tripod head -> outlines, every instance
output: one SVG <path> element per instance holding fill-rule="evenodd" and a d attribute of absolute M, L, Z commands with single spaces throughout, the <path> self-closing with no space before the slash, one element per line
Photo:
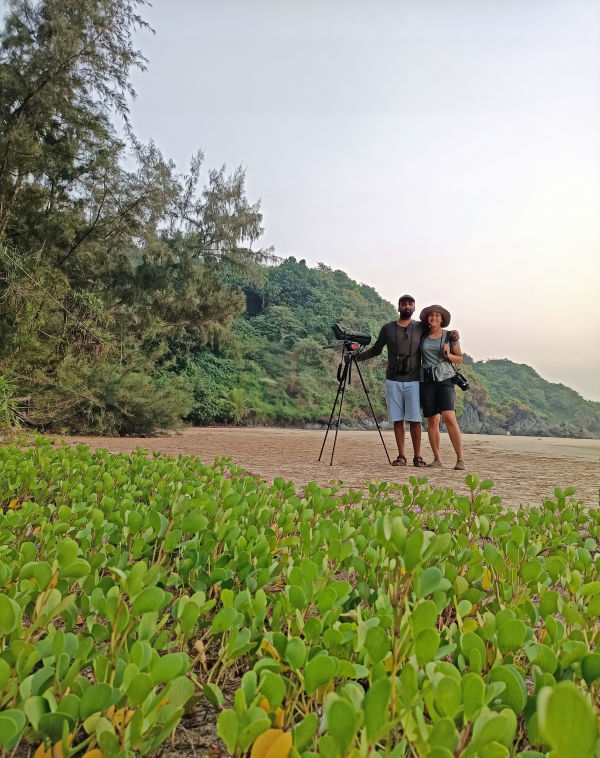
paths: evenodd
<path fill-rule="evenodd" d="M 342 347 L 344 353 L 347 352 L 354 353 L 360 347 L 368 345 L 371 340 L 371 334 L 355 332 L 355 333 L 349 332 L 341 328 L 338 324 L 335 324 L 331 327 L 338 342 L 330 344 L 324 347 L 325 349 Z"/>
<path fill-rule="evenodd" d="M 357 343 L 355 347 L 361 346 L 365 346 L 369 344 L 371 340 L 371 336 L 366 333 L 354 333 L 348 332 L 340 327 L 338 324 L 334 324 L 332 327 L 336 339 L 343 341 L 345 343 Z"/>

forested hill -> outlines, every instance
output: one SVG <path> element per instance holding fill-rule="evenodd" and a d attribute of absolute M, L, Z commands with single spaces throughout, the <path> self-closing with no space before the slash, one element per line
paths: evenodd
<path fill-rule="evenodd" d="M 265 268 L 262 285 L 239 281 L 246 295 L 246 312 L 233 323 L 232 331 L 236 338 L 235 355 L 206 350 L 186 364 L 184 373 L 194 386 L 195 408 L 190 417 L 194 423 L 233 422 L 256 423 L 302 423 L 327 421 L 337 389 L 336 370 L 340 352 L 322 348 L 335 339 L 330 326 L 338 322 L 347 330 L 369 332 L 375 339 L 382 324 L 397 317 L 395 308 L 380 297 L 372 287 L 357 284 L 341 271 L 334 271 L 322 264 L 310 269 L 305 262 L 289 258 L 279 265 Z M 474 362 L 466 355 L 464 370 L 471 380 L 472 388 L 464 394 L 457 390 L 458 410 L 463 431 L 549 436 L 600 437 L 600 404 L 585 400 L 571 388 L 545 381 L 531 367 L 504 360 Z M 386 417 L 383 390 L 386 350 L 381 357 L 361 365 L 373 405 L 381 418 Z M 370 413 L 358 377 L 354 377 L 352 388 L 346 393 L 344 417 L 348 423 L 369 426 Z"/>

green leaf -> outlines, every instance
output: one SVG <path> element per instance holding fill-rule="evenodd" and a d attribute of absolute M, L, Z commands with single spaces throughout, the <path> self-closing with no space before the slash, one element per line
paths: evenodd
<path fill-rule="evenodd" d="M 435 695 L 434 699 L 436 707 L 439 713 L 452 719 L 457 715 L 462 703 L 461 683 L 456 680 L 453 676 L 444 676 L 438 683 L 435 691 Z"/>
<path fill-rule="evenodd" d="M 434 593 L 440 586 L 442 582 L 442 575 L 440 569 L 436 567 L 430 567 L 421 572 L 418 579 L 418 590 L 417 597 L 420 599 L 425 597 L 430 594 Z"/>
<path fill-rule="evenodd" d="M 486 659 L 486 649 L 485 644 L 479 635 L 474 632 L 466 632 L 461 635 L 460 642 L 461 649 L 464 655 L 471 665 L 472 670 L 480 674 L 483 664 Z"/>
<path fill-rule="evenodd" d="M 327 712 L 327 731 L 335 740 L 339 755 L 344 756 L 348 751 L 354 739 L 357 727 L 357 718 L 350 704 L 346 700 L 338 699 L 332 703 Z"/>
<path fill-rule="evenodd" d="M 282 703 L 285 696 L 285 683 L 282 677 L 269 671 L 266 671 L 261 674 L 260 687 L 261 691 L 265 696 L 269 702 L 270 707 L 272 712 L 276 710 Z"/>
<path fill-rule="evenodd" d="M 466 674 L 462 679 L 461 685 L 463 694 L 464 714 L 466 720 L 472 721 L 485 702 L 485 683 L 479 674 L 471 672 Z"/>
<path fill-rule="evenodd" d="M 70 730 L 73 729 L 76 723 L 79 719 L 80 711 L 80 699 L 76 694 L 70 693 L 63 696 L 59 702 L 57 708 L 57 712 L 63 713 L 69 717 L 69 724 Z"/>
<path fill-rule="evenodd" d="M 593 758 L 595 745 L 598 734 L 595 712 L 589 702 L 573 683 L 565 681 L 558 684 L 555 688 L 543 687 L 538 695 L 537 704 L 540 733 L 544 739 L 553 748 L 553 755 L 557 758 Z"/>
<path fill-rule="evenodd" d="M 74 562 L 79 554 L 79 548 L 76 542 L 69 538 L 65 538 L 59 543 L 57 550 L 57 561 L 60 567 L 62 568 Z"/>
<path fill-rule="evenodd" d="M 410 572 L 421 562 L 421 554 L 424 540 L 423 529 L 415 529 L 406 542 L 404 549 L 404 560 L 406 571 Z"/>
<path fill-rule="evenodd" d="M 292 669 L 299 670 L 304 665 L 306 658 L 306 644 L 298 637 L 292 637 L 287 644 L 284 657 Z"/>
<path fill-rule="evenodd" d="M 306 600 L 304 594 L 300 586 L 294 585 L 289 586 L 289 599 L 291 604 L 295 609 L 302 610 L 306 607 Z"/>
<path fill-rule="evenodd" d="M 238 740 L 242 751 L 246 751 L 258 736 L 263 732 L 270 728 L 271 724 L 269 717 L 261 707 L 251 707 L 246 712 L 240 722 L 240 728 Z"/>
<path fill-rule="evenodd" d="M 191 680 L 186 676 L 179 676 L 169 682 L 163 693 L 168 697 L 168 704 L 177 708 L 184 706 L 190 699 L 194 695 L 195 687 Z"/>
<path fill-rule="evenodd" d="M 459 740 L 459 734 L 452 719 L 445 717 L 436 722 L 429 737 L 428 744 L 433 748 L 437 747 L 442 748 L 446 748 L 453 755 Z"/>
<path fill-rule="evenodd" d="M 293 738 L 293 744 L 297 751 L 300 752 L 304 750 L 311 742 L 318 728 L 318 719 L 317 715 L 313 713 L 308 713 L 298 725 L 294 726 L 292 730 Z"/>
<path fill-rule="evenodd" d="M 510 651 L 519 649 L 522 646 L 526 636 L 527 628 L 524 622 L 519 619 L 508 619 L 500 628 L 497 634 L 498 646 L 503 655 Z"/>
<path fill-rule="evenodd" d="M 41 716 L 38 722 L 38 726 L 37 731 L 53 743 L 61 741 L 64 728 L 68 734 L 69 729 L 70 717 L 66 714 L 55 712 L 53 713 L 47 713 Z"/>
<path fill-rule="evenodd" d="M 424 629 L 417 638 L 415 642 L 414 648 L 416 655 L 418 664 L 421 666 L 428 662 L 433 661 L 439 646 L 440 640 L 440 633 L 435 629 Z"/>
<path fill-rule="evenodd" d="M 600 653 L 591 653 L 584 658 L 582 662 L 582 671 L 583 677 L 588 685 L 600 678 Z"/>
<path fill-rule="evenodd" d="M 11 598 L 4 594 L 0 594 L 0 636 L 8 636 L 16 629 L 21 610 L 18 604 Z"/>
<path fill-rule="evenodd" d="M 3 690 L 9 679 L 11 675 L 11 667 L 4 660 L 0 658 L 0 690 Z"/>
<path fill-rule="evenodd" d="M 126 690 L 129 703 L 132 707 L 142 704 L 152 690 L 154 685 L 149 674 L 145 673 L 139 673 L 133 677 Z"/>
<path fill-rule="evenodd" d="M 19 573 L 19 578 L 26 579 L 34 578 L 39 589 L 40 590 L 45 590 L 52 577 L 52 571 L 48 562 L 44 561 L 38 562 L 30 562 L 23 565 Z"/>
<path fill-rule="evenodd" d="M 517 668 L 510 664 L 495 666 L 490 672 L 489 677 L 491 682 L 504 682 L 505 688 L 500 696 L 502 701 L 517 714 L 521 713 L 524 709 L 527 701 L 527 692 L 525 683 Z"/>
<path fill-rule="evenodd" d="M 149 672 L 153 685 L 168 682 L 187 671 L 189 664 L 189 660 L 185 653 L 171 653 L 155 658 L 151 665 Z"/>
<path fill-rule="evenodd" d="M 485 744 L 478 749 L 478 758 L 508 758 L 509 754 L 508 748 L 504 745 L 496 741 L 492 741 Z"/>
<path fill-rule="evenodd" d="M 380 729 L 388 721 L 388 707 L 391 690 L 391 680 L 387 677 L 380 677 L 371 685 L 366 694 L 364 703 L 365 721 L 367 732 L 367 738 L 370 744 L 374 742 Z"/>
<path fill-rule="evenodd" d="M 569 668 L 574 663 L 585 660 L 584 659 L 589 652 L 586 643 L 580 640 L 567 640 L 563 645 L 563 651 L 559 658 L 559 662 L 562 668 L 565 669 Z"/>
<path fill-rule="evenodd" d="M 418 636 L 420 632 L 426 629 L 435 627 L 438 619 L 438 610 L 436 604 L 431 600 L 423 600 L 416 605 L 411 615 L 411 622 L 413 629 L 414 638 Z"/>
<path fill-rule="evenodd" d="M 229 607 L 225 607 L 218 612 L 213 619 L 211 629 L 211 633 L 214 635 L 222 633 L 222 632 L 231 630 L 238 620 L 238 616 L 240 616 L 235 608 Z"/>
<path fill-rule="evenodd" d="M 224 701 L 224 696 L 220 688 L 216 685 L 212 683 L 208 683 L 203 686 L 203 690 L 204 694 L 211 704 L 218 708 L 222 708 Z"/>
<path fill-rule="evenodd" d="M 6 746 L 10 744 L 21 732 L 25 726 L 26 720 L 24 713 L 22 711 L 14 709 L 8 709 L 0 712 L 0 745 Z"/>
<path fill-rule="evenodd" d="M 432 748 L 429 754 L 429 758 L 455 758 L 454 752 L 445 747 L 437 745 Z M 398 758 L 403 757 L 404 755 L 404 751 L 398 753 Z"/>
<path fill-rule="evenodd" d="M 229 753 L 233 755 L 236 749 L 239 732 L 239 720 L 234 710 L 228 709 L 224 709 L 219 715 L 217 722 L 217 732 L 225 744 Z"/>
<path fill-rule="evenodd" d="M 162 607 L 164 596 L 164 592 L 161 588 L 154 586 L 144 588 L 141 593 L 137 595 L 133 601 L 132 610 L 132 615 L 141 615 L 148 612 L 159 611 Z"/>
<path fill-rule="evenodd" d="M 540 667 L 543 672 L 554 674 L 554 673 L 558 667 L 558 661 L 554 652 L 549 646 L 541 644 L 539 645 L 534 645 L 526 649 L 531 662 Z"/>
<path fill-rule="evenodd" d="M 27 698 L 23 705 L 23 709 L 29 721 L 36 731 L 38 727 L 39 719 L 46 713 L 50 712 L 50 705 L 46 699 L 38 695 Z"/>
<path fill-rule="evenodd" d="M 84 558 L 77 558 L 69 564 L 62 566 L 59 573 L 59 579 L 79 579 L 89 574 L 91 570 L 90 564 Z"/>
<path fill-rule="evenodd" d="M 331 682 L 335 674 L 337 667 L 337 661 L 333 658 L 329 656 L 317 656 L 309 661 L 305 668 L 305 690 L 308 695 L 312 695 L 316 689 L 324 684 Z"/>
<path fill-rule="evenodd" d="M 508 747 L 512 745 L 516 733 L 517 725 L 517 718 L 513 710 L 507 708 L 496 714 L 489 711 L 481 713 L 476 719 L 473 730 L 473 745 L 478 748 L 481 746 L 490 742 L 499 742 Z"/>
<path fill-rule="evenodd" d="M 593 596 L 600 593 L 600 581 L 593 581 L 583 585 L 580 589 L 580 594 L 583 596 Z"/>
<path fill-rule="evenodd" d="M 369 627 L 367 632 L 364 646 L 368 653 L 374 665 L 385 659 L 390 648 L 390 639 L 384 630 L 379 626 Z"/>
<path fill-rule="evenodd" d="M 196 511 L 194 511 L 187 514 L 184 519 L 182 525 L 182 532 L 189 532 L 197 534 L 206 529 L 208 525 L 207 517 Z"/>
<path fill-rule="evenodd" d="M 80 710 L 80 716 L 82 720 L 87 719 L 90 715 L 104 711 L 111 704 L 112 688 L 108 684 L 102 683 L 96 683 L 87 688 L 83 694 L 81 699 Z"/>

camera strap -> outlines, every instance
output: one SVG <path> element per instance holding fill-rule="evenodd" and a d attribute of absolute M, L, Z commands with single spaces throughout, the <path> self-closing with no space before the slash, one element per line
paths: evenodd
<path fill-rule="evenodd" d="M 396 349 L 396 353 L 398 357 L 405 354 L 400 352 L 398 344 L 398 328 L 407 328 L 407 335 L 410 328 L 410 336 L 408 356 L 412 360 L 412 348 L 414 332 L 413 324 L 412 319 L 408 327 L 401 327 L 396 320 L 395 327 L 396 327 L 394 336 L 394 340 Z"/>

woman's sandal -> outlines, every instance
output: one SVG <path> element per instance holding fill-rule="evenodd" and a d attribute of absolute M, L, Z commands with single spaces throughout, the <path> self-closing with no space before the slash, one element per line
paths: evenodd
<path fill-rule="evenodd" d="M 394 461 L 393 460 L 391 465 L 394 466 L 406 466 L 407 464 L 407 460 L 405 456 L 399 455 L 398 456 Z"/>
<path fill-rule="evenodd" d="M 427 465 L 421 456 L 417 456 L 413 458 L 413 465 L 416 467 L 426 467 Z"/>

